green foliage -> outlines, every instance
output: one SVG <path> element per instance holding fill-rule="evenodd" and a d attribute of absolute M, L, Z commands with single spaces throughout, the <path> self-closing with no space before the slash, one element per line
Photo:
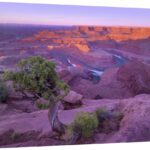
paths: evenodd
<path fill-rule="evenodd" d="M 101 124 L 104 120 L 109 119 L 111 118 L 111 114 L 109 114 L 109 112 L 103 108 L 100 108 L 96 110 L 96 114 L 99 121 L 99 124 Z"/>
<path fill-rule="evenodd" d="M 102 132 L 108 133 L 114 131 L 118 130 L 120 125 L 120 121 L 122 120 L 123 116 L 123 114 L 121 112 L 117 111 L 113 111 L 113 112 L 105 110 L 106 109 L 99 108 L 101 109 L 96 110 L 96 114 L 99 122 L 99 131 Z"/>
<path fill-rule="evenodd" d="M 49 100 L 54 101 L 60 100 L 61 98 L 67 94 L 69 88 L 67 84 L 60 80 L 55 70 L 55 64 L 39 56 L 35 56 L 37 57 L 31 57 L 27 59 L 22 60 L 18 63 L 18 67 L 16 72 L 7 72 L 4 74 L 4 78 L 7 80 L 12 80 L 13 82 L 14 87 L 16 91 L 21 91 L 25 96 L 27 91 L 28 92 L 32 94 L 37 98 L 42 97 Z"/>
<path fill-rule="evenodd" d="M 0 81 L 0 102 L 6 102 L 6 101 L 8 97 L 8 91 L 6 87 L 2 81 Z"/>
<path fill-rule="evenodd" d="M 44 103 L 36 102 L 36 105 L 38 109 L 48 109 L 50 105 L 48 104 L 50 103 Z"/>
<path fill-rule="evenodd" d="M 107 113 L 107 109 L 106 111 L 104 108 L 100 108 L 96 110 L 96 114 L 99 115 Z"/>
<path fill-rule="evenodd" d="M 100 108 L 96 110 L 96 114 L 98 118 L 99 122 L 100 123 L 106 120 L 110 120 L 113 119 L 117 121 L 119 121 L 123 118 L 123 114 L 122 113 L 118 111 L 112 112 L 110 112 L 104 109 Z"/>
<path fill-rule="evenodd" d="M 83 138 L 88 138 L 92 136 L 94 131 L 98 126 L 98 122 L 97 117 L 95 114 L 83 113 L 82 113 L 78 115 L 75 119 L 72 125 L 73 134 L 74 133 L 80 132 Z"/>
<path fill-rule="evenodd" d="M 13 80 L 13 72 L 11 71 L 5 71 L 2 78 L 5 80 Z"/>
<path fill-rule="evenodd" d="M 81 135 L 80 138 L 91 138 L 94 133 L 94 131 L 103 133 L 107 133 L 118 130 L 119 128 L 120 122 L 123 117 L 122 113 L 118 111 L 116 111 L 112 112 L 107 110 L 103 108 L 99 108 L 93 113 L 92 114 L 84 112 L 83 113 L 79 113 L 72 124 L 66 128 L 66 139 L 74 139 L 75 136 L 80 135 Z"/>

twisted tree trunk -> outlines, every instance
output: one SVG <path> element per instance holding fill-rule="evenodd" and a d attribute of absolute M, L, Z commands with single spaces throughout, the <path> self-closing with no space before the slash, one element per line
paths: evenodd
<path fill-rule="evenodd" d="M 53 132 L 57 133 L 57 134 L 60 138 L 65 132 L 65 128 L 63 124 L 59 121 L 58 116 L 58 112 L 60 108 L 61 104 L 60 100 L 59 102 L 52 102 L 50 105 L 49 111 L 48 112 L 48 116 L 52 130 Z"/>

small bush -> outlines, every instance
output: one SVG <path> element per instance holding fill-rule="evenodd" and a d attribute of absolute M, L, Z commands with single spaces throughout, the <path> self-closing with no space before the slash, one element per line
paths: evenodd
<path fill-rule="evenodd" d="M 75 119 L 72 125 L 73 134 L 74 133 L 80 132 L 81 136 L 84 138 L 88 138 L 92 136 L 94 131 L 98 126 L 98 122 L 97 117 L 95 114 L 83 113 L 82 113 L 78 115 Z"/>
<path fill-rule="evenodd" d="M 6 101 L 8 97 L 8 91 L 6 87 L 2 81 L 0 81 L 0 102 L 6 102 Z"/>
<path fill-rule="evenodd" d="M 104 109 L 101 108 L 97 110 L 96 113 L 99 123 L 99 131 L 102 132 L 108 133 L 114 131 L 118 130 L 120 125 L 120 121 L 122 120 L 123 116 L 123 114 L 122 113 L 118 111 L 113 111 L 115 112 L 108 111 Z"/>
<path fill-rule="evenodd" d="M 36 107 L 39 109 L 48 109 L 50 105 L 45 103 L 36 102 Z"/>
<path fill-rule="evenodd" d="M 102 108 L 99 109 L 98 110 L 97 108 L 96 113 L 99 123 L 101 123 L 105 120 L 108 119 L 108 120 L 112 118 L 112 114 L 110 113 L 106 110 Z"/>

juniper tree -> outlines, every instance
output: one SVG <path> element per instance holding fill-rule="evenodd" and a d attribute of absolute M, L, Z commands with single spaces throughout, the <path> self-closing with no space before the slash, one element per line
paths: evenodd
<path fill-rule="evenodd" d="M 13 85 L 15 90 L 20 92 L 25 96 L 27 96 L 27 93 L 33 94 L 35 98 L 39 98 L 42 97 L 45 99 L 52 101 L 57 101 L 63 97 L 68 91 L 68 85 L 62 81 L 60 79 L 55 70 L 55 64 L 39 56 L 34 56 L 36 57 L 32 57 L 25 59 L 21 60 L 18 64 L 17 70 L 15 71 L 13 71 L 5 72 L 4 77 L 5 79 L 14 81 L 13 82 Z"/>
<path fill-rule="evenodd" d="M 15 90 L 27 95 L 27 93 L 33 94 L 35 98 L 43 97 L 45 99 L 49 100 L 50 107 L 48 115 L 50 121 L 51 127 L 54 130 L 58 133 L 64 132 L 64 130 L 63 125 L 59 122 L 57 114 L 58 114 L 59 105 L 61 101 L 60 100 L 68 93 L 69 89 L 68 85 L 62 81 L 60 79 L 55 70 L 55 64 L 39 56 L 35 56 L 37 57 L 31 57 L 27 59 L 21 60 L 18 64 L 18 66 L 17 71 L 13 72 L 14 71 L 5 72 L 4 77 L 5 79 L 13 81 L 13 85 Z"/>

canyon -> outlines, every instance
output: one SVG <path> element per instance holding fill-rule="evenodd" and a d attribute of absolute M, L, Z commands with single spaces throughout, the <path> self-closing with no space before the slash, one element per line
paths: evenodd
<path fill-rule="evenodd" d="M 112 113 L 116 110 L 123 114 L 123 117 L 119 124 L 119 129 L 115 130 L 111 128 L 111 132 L 97 132 L 92 139 L 81 141 L 74 144 L 98 143 L 125 142 L 150 141 L 150 131 L 149 124 L 150 120 L 149 116 L 150 110 L 149 100 L 150 96 L 150 28 L 142 27 L 127 27 L 95 26 L 50 26 L 0 25 L 0 75 L 9 70 L 16 70 L 17 63 L 21 60 L 33 56 L 41 56 L 56 64 L 56 71 L 61 79 L 67 83 L 70 87 L 71 92 L 66 99 L 64 97 L 65 105 L 58 113 L 59 120 L 63 125 L 71 124 L 78 112 L 93 112 L 98 108 L 104 108 Z M 0 104 L 0 147 L 12 147 L 46 145 L 64 145 L 69 144 L 64 140 L 53 139 L 52 130 L 47 117 L 47 110 L 40 110 L 35 107 L 35 103 L 30 99 L 24 99 L 10 88 L 9 84 L 7 83 L 11 91 L 8 103 L 4 104 Z M 19 138 L 13 141 L 9 136 L 16 132 L 18 132 L 23 138 Z"/>

